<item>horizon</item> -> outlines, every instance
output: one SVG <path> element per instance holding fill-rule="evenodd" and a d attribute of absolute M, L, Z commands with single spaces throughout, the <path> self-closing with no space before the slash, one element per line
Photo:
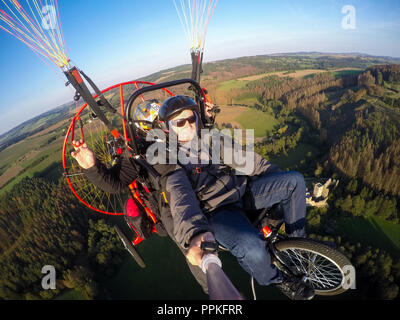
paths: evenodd
<path fill-rule="evenodd" d="M 344 16 L 341 9 L 350 3 L 340 0 L 331 0 L 323 3 L 307 0 L 300 4 L 287 0 L 279 2 L 256 0 L 243 6 L 241 1 L 219 0 L 208 30 L 204 63 L 252 56 L 317 52 L 324 54 L 357 54 L 381 57 L 400 58 L 400 3 L 393 0 L 377 1 L 352 1 L 356 15 L 355 29 L 345 30 L 341 24 Z M 95 82 L 102 89 L 117 83 L 142 78 L 158 72 L 190 63 L 189 51 L 184 33 L 172 2 L 158 0 L 136 6 L 132 1 L 122 0 L 111 3 L 104 0 L 86 0 L 78 5 L 59 0 L 61 19 L 65 34 L 66 46 L 72 57 L 78 57 L 80 66 Z M 1 117 L 0 136 L 25 122 L 72 100 L 73 92 L 64 88 L 65 79 L 58 73 L 57 79 L 47 66 L 20 42 L 0 30 L 0 46 L 8 49 L 0 51 L 0 67 L 7 76 L 0 79 L 0 85 L 3 101 L 0 107 Z M 78 8 L 85 18 L 77 24 L 75 15 Z M 153 19 L 156 12 L 160 12 L 169 19 Z M 110 19 L 114 24 L 112 28 Z"/>
<path fill-rule="evenodd" d="M 262 54 L 250 56 L 241 56 L 230 58 L 225 58 L 217 60 L 205 62 L 205 64 L 210 63 L 221 62 L 219 61 L 238 59 L 247 57 L 266 56 L 280 55 L 301 54 L 313 54 L 336 55 L 347 55 L 351 56 L 353 55 L 374 57 L 378 58 L 399 59 L 400 61 L 400 57 L 386 56 L 378 56 L 360 52 L 347 52 L 349 53 L 341 52 L 321 52 L 315 51 L 309 52 L 305 51 L 301 51 L 297 52 L 295 51 L 293 52 L 280 52 L 268 54 Z M 38 117 L 40 117 L 49 112 L 53 111 L 66 105 L 75 102 L 72 97 L 70 100 L 62 102 L 59 104 L 47 110 L 28 119 L 21 122 L 10 129 L 4 132 L 0 132 L 0 136 L 4 135 L 22 125 Z M 187 65 L 190 65 L 190 63 L 186 63 L 171 67 L 166 69 L 162 69 L 139 77 L 136 79 L 139 80 L 154 75 L 154 74 Z M 107 88 L 101 88 L 102 90 Z"/>

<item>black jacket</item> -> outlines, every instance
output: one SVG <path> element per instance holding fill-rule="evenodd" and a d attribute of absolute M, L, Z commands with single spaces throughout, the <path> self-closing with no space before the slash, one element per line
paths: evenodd
<path fill-rule="evenodd" d="M 248 176 L 262 175 L 262 174 L 279 170 L 277 166 L 273 165 L 256 153 L 251 152 L 254 163 L 250 171 L 232 163 L 228 165 L 222 164 L 206 164 L 200 165 L 188 164 L 175 166 L 166 177 L 165 186 L 168 196 L 169 207 L 163 209 L 160 213 L 164 225 L 168 232 L 182 248 L 187 248 L 192 237 L 200 233 L 211 231 L 205 212 L 214 210 L 220 206 L 236 202 L 244 196 Z M 129 184 L 138 177 L 138 173 L 127 158 L 123 158 L 114 168 L 108 169 L 98 161 L 94 167 L 84 171 L 89 180 L 104 191 L 114 193 L 125 191 Z"/>
<path fill-rule="evenodd" d="M 198 208 L 198 201 L 190 185 L 186 187 L 187 177 L 183 168 L 177 165 L 173 170 L 168 169 L 170 172 L 166 180 L 166 188 L 168 192 L 168 198 L 170 206 L 166 205 L 162 206 L 158 214 L 169 236 L 183 248 L 181 249 L 186 249 L 190 240 L 195 234 L 210 231 L 206 217 L 203 215 L 200 209 L 195 211 L 187 212 L 181 217 L 182 206 L 185 202 L 189 202 L 191 207 L 191 202 L 195 202 Z M 104 191 L 110 193 L 126 193 L 130 184 L 139 177 L 139 173 L 133 165 L 128 157 L 121 157 L 120 161 L 110 169 L 96 159 L 95 165 L 92 167 L 83 171 L 89 181 Z M 171 207 L 179 213 L 176 215 L 171 215 Z M 179 194 L 178 198 L 174 197 Z M 190 190 L 189 194 L 186 192 Z"/>

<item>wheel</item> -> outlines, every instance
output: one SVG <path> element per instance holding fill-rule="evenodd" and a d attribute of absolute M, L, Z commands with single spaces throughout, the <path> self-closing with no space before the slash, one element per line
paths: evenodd
<path fill-rule="evenodd" d="M 336 295 L 342 293 L 347 290 L 355 279 L 355 275 L 354 268 L 349 260 L 340 252 L 328 246 L 308 239 L 298 238 L 278 241 L 274 244 L 276 256 L 298 276 L 300 276 L 313 287 L 317 295 Z"/>
<path fill-rule="evenodd" d="M 120 228 L 116 225 L 115 224 L 114 228 L 121 240 L 123 244 L 126 249 L 131 255 L 133 257 L 140 267 L 144 268 L 146 267 L 145 263 L 143 259 L 135 248 L 132 244 L 124 234 Z"/>

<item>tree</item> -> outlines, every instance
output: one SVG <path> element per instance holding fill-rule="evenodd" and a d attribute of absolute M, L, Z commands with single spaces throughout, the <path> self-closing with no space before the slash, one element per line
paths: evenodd
<path fill-rule="evenodd" d="M 367 94 L 367 90 L 364 88 L 360 88 L 358 91 L 354 92 L 350 98 L 351 102 L 356 103 L 362 99 L 360 98 L 362 98 Z"/>
<path fill-rule="evenodd" d="M 348 195 L 344 201 L 340 203 L 339 201 L 339 204 L 341 209 L 348 212 L 352 212 L 351 211 L 353 204 L 352 199 L 350 195 Z"/>
<path fill-rule="evenodd" d="M 380 282 L 377 287 L 377 293 L 380 298 L 386 300 L 391 300 L 395 299 L 398 295 L 399 291 L 399 289 L 398 285 L 394 284 L 394 283 Z"/>
<path fill-rule="evenodd" d="M 359 216 L 363 214 L 365 206 L 365 200 L 363 199 L 358 195 L 354 197 L 352 203 L 353 201 L 353 205 L 352 212 L 353 214 Z"/>
<path fill-rule="evenodd" d="M 378 70 L 377 73 L 376 80 L 376 84 L 379 85 L 383 85 L 383 77 L 382 72 Z"/>
<path fill-rule="evenodd" d="M 321 217 L 319 212 L 317 208 L 310 208 L 306 217 L 307 219 L 307 229 L 310 229 L 311 231 L 315 230 L 315 231 L 319 229 L 321 221 Z"/>
<path fill-rule="evenodd" d="M 395 199 L 391 199 L 385 198 L 380 208 L 377 213 L 377 217 L 378 216 L 384 219 L 385 219 L 395 214 L 397 210 L 396 201 Z"/>
<path fill-rule="evenodd" d="M 314 175 L 317 177 L 318 177 L 322 174 L 323 170 L 323 166 L 321 166 L 318 162 L 317 167 L 318 168 L 314 171 Z"/>
<path fill-rule="evenodd" d="M 73 288 L 81 293 L 86 299 L 90 300 L 95 298 L 98 293 L 98 285 L 93 279 L 93 274 L 86 268 L 82 266 L 76 266 L 72 269 L 66 270 L 63 274 L 64 284 L 69 288 Z"/>
<path fill-rule="evenodd" d="M 358 84 L 359 88 L 364 87 L 368 87 L 375 84 L 375 79 L 372 75 L 370 71 L 369 70 L 363 73 L 358 76 Z"/>
<path fill-rule="evenodd" d="M 358 183 L 357 179 L 352 179 L 349 183 L 346 188 L 346 191 L 352 194 L 358 193 L 357 192 Z"/>

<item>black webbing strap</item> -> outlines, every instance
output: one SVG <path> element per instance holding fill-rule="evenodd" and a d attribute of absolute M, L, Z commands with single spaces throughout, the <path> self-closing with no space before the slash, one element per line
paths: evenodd
<path fill-rule="evenodd" d="M 111 105 L 101 92 L 99 89 L 91 79 L 81 70 L 80 71 L 80 72 L 84 77 L 87 82 L 88 82 L 100 99 L 101 102 L 103 106 L 107 108 L 110 112 L 115 113 L 116 113 L 117 110 L 111 106 Z"/>
<path fill-rule="evenodd" d="M 77 91 L 81 96 L 88 104 L 92 110 L 96 115 L 107 127 L 110 131 L 114 131 L 110 123 L 103 113 L 100 109 L 96 101 L 91 94 L 89 90 L 81 77 L 77 68 L 74 67 L 64 72 L 69 82 Z"/>
<path fill-rule="evenodd" d="M 193 51 L 191 52 L 192 64 L 192 72 L 191 79 L 199 83 L 200 83 L 200 76 L 203 71 L 202 66 L 203 56 L 203 52 L 201 51 Z"/>

